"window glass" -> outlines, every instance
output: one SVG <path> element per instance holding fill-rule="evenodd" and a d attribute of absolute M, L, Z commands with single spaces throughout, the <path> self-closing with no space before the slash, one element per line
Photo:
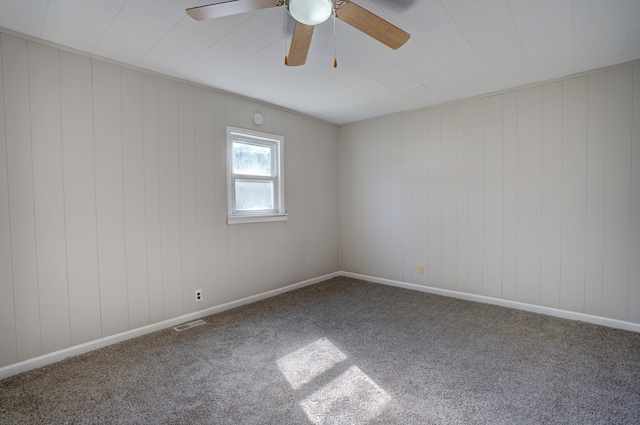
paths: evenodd
<path fill-rule="evenodd" d="M 274 186 L 273 181 L 255 181 L 235 179 L 235 189 L 236 211 L 249 211 L 272 210 L 274 209 Z"/>
<path fill-rule="evenodd" d="M 233 173 L 240 174 L 266 176 L 274 176 L 272 156 L 272 149 L 271 147 L 239 142 L 233 142 Z"/>

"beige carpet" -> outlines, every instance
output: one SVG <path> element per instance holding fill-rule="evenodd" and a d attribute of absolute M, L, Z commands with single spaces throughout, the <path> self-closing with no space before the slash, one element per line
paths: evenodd
<path fill-rule="evenodd" d="M 337 278 L 203 319 L 208 323 L 182 332 L 167 329 L 0 381 L 0 424 L 479 424 L 640 424 L 640 334 L 343 278 Z"/>

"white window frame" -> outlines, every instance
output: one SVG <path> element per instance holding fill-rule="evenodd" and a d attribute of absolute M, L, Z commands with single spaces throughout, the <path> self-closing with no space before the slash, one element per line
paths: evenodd
<path fill-rule="evenodd" d="M 228 206 L 227 219 L 228 224 L 250 223 L 280 221 L 286 221 L 288 217 L 285 208 L 285 200 L 283 164 L 283 148 L 284 136 L 273 134 L 231 126 L 226 126 L 227 144 L 227 202 Z M 272 148 L 276 152 L 272 157 L 273 164 L 277 175 L 269 177 L 233 174 L 233 144 L 234 140 L 251 143 Z M 235 180 L 249 180 L 260 181 L 269 180 L 274 181 L 274 210 L 250 211 L 237 211 L 235 207 Z"/>

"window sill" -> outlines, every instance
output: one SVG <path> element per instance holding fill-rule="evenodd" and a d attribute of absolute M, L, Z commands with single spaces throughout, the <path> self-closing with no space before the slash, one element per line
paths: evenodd
<path fill-rule="evenodd" d="M 289 216 L 285 213 L 286 214 L 263 215 L 259 215 L 231 216 L 227 216 L 227 224 L 234 224 L 253 223 L 266 222 L 287 221 Z"/>

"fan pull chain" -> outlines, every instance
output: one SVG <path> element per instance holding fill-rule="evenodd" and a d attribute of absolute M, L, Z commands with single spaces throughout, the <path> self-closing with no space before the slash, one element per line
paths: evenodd
<path fill-rule="evenodd" d="M 284 37 L 284 41 L 285 53 L 284 62 L 285 66 L 288 66 L 288 50 L 287 46 L 288 26 L 288 16 L 289 15 L 285 14 Z"/>
<path fill-rule="evenodd" d="M 334 3 L 333 17 L 334 47 L 334 61 L 333 65 L 334 69 L 338 67 L 337 60 L 337 51 L 336 30 L 336 15 L 337 9 L 336 11 L 335 1 Z"/>

